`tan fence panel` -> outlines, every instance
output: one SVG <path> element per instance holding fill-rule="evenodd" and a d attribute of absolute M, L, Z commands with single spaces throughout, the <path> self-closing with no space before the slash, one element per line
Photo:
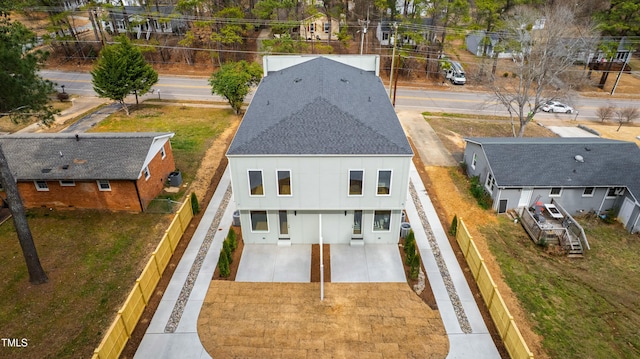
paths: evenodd
<path fill-rule="evenodd" d="M 186 231 L 186 229 L 190 221 L 193 216 L 193 211 L 191 203 L 191 196 L 188 196 L 188 200 L 186 200 L 178 211 L 176 217 L 177 217 L 179 221 L 181 226 L 182 232 Z"/>
<path fill-rule="evenodd" d="M 461 248 L 462 252 L 466 258 L 472 238 L 463 222 L 462 218 L 458 218 L 458 223 L 456 233 L 456 238 Z"/>
<path fill-rule="evenodd" d="M 159 273 L 163 273 L 171 258 L 172 254 L 171 245 L 169 240 L 167 236 L 165 235 L 154 252 L 152 254 L 156 264 Z"/>
<path fill-rule="evenodd" d="M 479 273 L 481 268 L 484 264 L 484 261 L 479 252 L 474 242 L 472 240 L 469 247 L 470 249 L 467 254 L 466 259 L 471 271 L 474 278 L 477 279 Z"/>
<path fill-rule="evenodd" d="M 123 323 L 129 337 L 130 337 L 137 324 L 137 323 L 143 312 L 146 306 L 139 283 L 136 283 L 134 286 L 127 299 L 118 313 L 122 318 Z"/>
<path fill-rule="evenodd" d="M 496 285 L 489 273 L 487 268 L 484 264 L 479 272 L 477 279 L 476 277 L 477 284 L 486 305 L 488 307 L 492 306 L 494 296 L 498 290 Z"/>
<path fill-rule="evenodd" d="M 155 288 L 160 279 L 161 276 L 157 269 L 157 268 L 152 255 L 152 257 L 145 267 L 142 273 L 137 281 L 139 285 L 145 301 L 147 304 L 155 289 Z"/>
<path fill-rule="evenodd" d="M 113 322 L 99 346 L 93 353 L 101 359 L 114 359 L 118 358 L 129 338 L 127 334 L 120 315 L 117 315 L 116 319 Z"/>
<path fill-rule="evenodd" d="M 533 358 L 533 354 L 528 348 L 525 343 L 524 339 L 521 334 L 517 327 L 516 323 L 513 321 L 508 331 L 506 336 L 503 340 L 507 349 L 510 354 L 511 358 L 516 359 L 520 359 Z"/>
<path fill-rule="evenodd" d="M 510 325 L 510 321 L 513 319 L 508 310 L 502 298 L 501 293 L 497 292 L 494 297 L 492 305 L 489 309 L 491 315 L 500 335 L 503 339 L 505 338 Z"/>

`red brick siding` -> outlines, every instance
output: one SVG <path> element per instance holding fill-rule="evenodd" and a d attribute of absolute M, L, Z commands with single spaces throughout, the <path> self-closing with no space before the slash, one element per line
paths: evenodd
<path fill-rule="evenodd" d="M 76 181 L 74 186 L 60 186 L 59 181 L 47 181 L 48 191 L 37 191 L 34 182 L 18 182 L 18 188 L 26 208 L 34 208 L 43 206 L 61 209 L 66 208 L 99 209 L 130 211 L 141 211 L 141 207 L 137 194 L 134 181 L 110 181 L 111 191 L 100 191 L 96 181 Z"/>
<path fill-rule="evenodd" d="M 163 160 L 161 157 L 161 152 L 157 153 L 148 166 L 149 168 L 150 175 L 149 179 L 145 179 L 144 173 L 137 181 L 138 189 L 142 203 L 145 208 L 151 200 L 155 198 L 162 191 L 170 173 L 175 170 L 175 163 L 169 140 L 164 146 L 166 156 Z"/>

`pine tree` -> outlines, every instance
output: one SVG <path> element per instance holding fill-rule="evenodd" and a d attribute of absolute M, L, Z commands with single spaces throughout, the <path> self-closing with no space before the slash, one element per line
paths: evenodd
<path fill-rule="evenodd" d="M 221 277 L 226 278 L 230 277 L 230 270 L 228 258 L 224 250 L 221 250 L 219 257 L 218 263 L 218 267 L 219 271 Z"/>

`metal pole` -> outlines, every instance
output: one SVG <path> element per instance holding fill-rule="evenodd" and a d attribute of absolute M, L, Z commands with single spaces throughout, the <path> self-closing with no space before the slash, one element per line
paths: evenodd
<path fill-rule="evenodd" d="M 320 300 L 323 301 L 324 299 L 324 275 L 323 254 L 323 247 L 322 226 L 322 216 L 323 215 L 319 214 L 319 235 L 320 257 Z"/>
<path fill-rule="evenodd" d="M 392 96 L 393 74 L 393 73 L 395 62 L 395 55 L 397 39 L 397 23 L 393 22 L 394 32 L 393 43 L 392 60 L 389 84 L 389 97 L 391 100 Z"/>
<path fill-rule="evenodd" d="M 621 68 L 618 74 L 615 82 L 610 94 L 613 95 L 614 95 L 616 89 L 620 79 L 623 71 L 627 64 L 633 52 L 629 51 L 625 60 L 621 67 Z"/>

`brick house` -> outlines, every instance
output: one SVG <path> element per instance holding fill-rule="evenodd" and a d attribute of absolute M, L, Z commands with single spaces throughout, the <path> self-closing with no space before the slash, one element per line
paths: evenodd
<path fill-rule="evenodd" d="M 170 173 L 176 169 L 170 141 L 174 133 L 84 133 L 76 135 L 57 133 L 55 134 L 19 134 L 0 137 L 0 142 L 26 208 L 44 207 L 65 208 L 100 209 L 140 212 L 161 192 Z"/>

